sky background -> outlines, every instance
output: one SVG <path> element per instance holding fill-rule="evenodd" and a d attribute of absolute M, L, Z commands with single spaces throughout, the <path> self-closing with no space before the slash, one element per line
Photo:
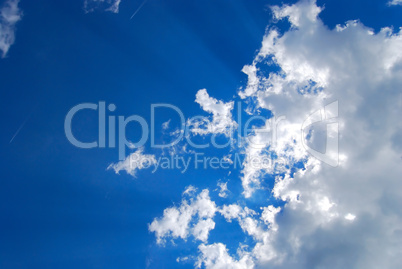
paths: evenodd
<path fill-rule="evenodd" d="M 197 245 L 192 238 L 162 247 L 156 243 L 155 234 L 149 231 L 148 226 L 156 217 L 161 217 L 164 209 L 179 204 L 186 186 L 193 185 L 200 189 L 209 188 L 211 200 L 218 199 L 217 181 L 227 182 L 231 194 L 225 204 L 237 202 L 243 190 L 240 179 L 240 170 L 234 170 L 228 177 L 228 171 L 211 169 L 200 171 L 192 169 L 183 174 L 179 170 L 159 171 L 153 174 L 150 170 L 138 171 L 136 178 L 124 172 L 117 174 L 106 168 L 119 160 L 117 149 L 82 149 L 74 147 L 66 138 L 64 131 L 64 119 L 69 110 L 81 102 L 115 104 L 117 108 L 113 115 L 140 115 L 149 121 L 151 104 L 168 103 L 179 107 L 187 118 L 196 115 L 207 115 L 194 100 L 199 89 L 206 88 L 211 96 L 224 102 L 241 100 L 237 95 L 240 88 L 247 86 L 247 76 L 241 72 L 243 66 L 252 62 L 259 49 L 268 25 L 273 24 L 272 13 L 268 5 L 292 4 L 297 1 L 183 0 L 162 1 L 148 0 L 130 21 L 131 16 L 143 1 L 122 0 L 118 14 L 99 9 L 86 13 L 83 1 L 21 1 L 18 5 L 24 14 L 16 26 L 16 39 L 5 57 L 0 60 L 0 75 L 2 130 L 0 134 L 1 159 L 0 202 L 0 268 L 194 268 L 194 261 L 177 264 L 176 257 L 197 255 Z M 316 2 L 318 6 L 326 6 L 318 16 L 329 29 L 350 20 L 357 19 L 377 33 L 385 26 L 402 27 L 402 6 L 388 6 L 386 1 L 329 0 Z M 209 241 L 224 242 L 231 253 L 235 253 L 239 242 L 252 242 L 235 222 L 227 223 L 222 216 L 217 216 L 214 222 L 223 224 L 210 232 Z M 97 114 L 88 111 L 76 119 L 73 130 L 79 139 L 88 142 L 97 138 Z M 271 199 L 274 205 L 283 205 L 265 190 L 272 187 L 272 180 L 246 202 L 249 208 L 258 209 Z M 127 136 L 134 140 L 139 137 L 138 125 L 127 127 Z M 282 32 L 288 31 L 290 23 L 282 21 L 274 25 Z M 168 113 L 157 118 L 158 127 L 171 117 Z M 155 154 L 148 144 L 145 151 Z M 177 120 L 172 119 L 171 125 L 178 126 Z M 215 201 L 220 207 L 223 202 Z"/>

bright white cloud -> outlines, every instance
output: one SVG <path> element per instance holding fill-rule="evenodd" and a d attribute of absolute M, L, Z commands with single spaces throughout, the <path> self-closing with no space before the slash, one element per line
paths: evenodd
<path fill-rule="evenodd" d="M 355 220 L 356 216 L 350 213 L 347 214 L 347 216 L 346 214 L 344 218 L 347 220 L 351 221 Z"/>
<path fill-rule="evenodd" d="M 86 13 L 92 12 L 98 9 L 104 10 L 107 11 L 114 13 L 118 13 L 119 11 L 119 6 L 121 2 L 121 0 L 85 0 L 84 3 L 84 9 Z"/>
<path fill-rule="evenodd" d="M 253 268 L 254 264 L 251 258 L 248 254 L 242 255 L 241 259 L 238 261 L 231 257 L 228 253 L 228 251 L 225 245 L 221 243 L 217 243 L 209 245 L 202 244 L 198 247 L 201 254 L 196 264 L 197 268 L 201 268 L 203 264 L 207 269 L 225 269 L 229 268 L 234 269 L 246 269 Z"/>
<path fill-rule="evenodd" d="M 215 222 L 210 218 L 206 219 L 201 219 L 193 228 L 193 229 L 192 233 L 195 238 L 201 241 L 205 242 L 208 240 L 209 232 L 209 231 L 214 229 L 215 227 Z"/>
<path fill-rule="evenodd" d="M 225 249 L 225 245 L 221 244 L 215 244 L 206 249 L 210 251 L 215 250 L 215 251 L 219 250 L 221 254 L 211 253 L 212 257 L 208 259 L 205 252 L 203 252 L 199 260 L 200 264 L 202 261 L 207 268 L 231 268 L 232 267 L 221 267 L 221 261 L 215 261 L 218 267 L 213 263 L 215 256 L 221 256 L 228 262 L 234 266 L 245 266 L 240 268 L 253 268 L 259 263 L 272 260 L 280 256 L 273 247 L 272 240 L 275 235 L 278 228 L 276 221 L 276 216 L 281 210 L 281 208 L 276 208 L 271 205 L 265 208 L 261 208 L 262 212 L 260 218 L 258 218 L 258 213 L 246 207 L 243 208 L 236 204 L 229 205 L 224 205 L 219 211 L 220 214 L 225 217 L 226 221 L 231 222 L 235 219 L 237 221 L 244 232 L 254 238 L 255 244 L 251 251 L 246 251 L 241 244 L 237 251 L 237 258 L 230 256 Z"/>
<path fill-rule="evenodd" d="M 277 230 L 277 225 L 275 221 L 275 218 L 277 214 L 281 211 L 281 208 L 275 208 L 274 206 L 270 205 L 270 206 L 262 208 L 263 211 L 261 215 L 261 218 L 264 222 L 267 225 L 273 230 Z"/>
<path fill-rule="evenodd" d="M 15 40 L 16 23 L 21 20 L 22 16 L 22 12 L 18 6 L 19 0 L 7 0 L 1 8 L 0 13 L 0 49 L 2 52 L 2 58 L 6 57 L 8 51 L 10 47 L 14 44 Z"/>
<path fill-rule="evenodd" d="M 306 170 L 295 174 L 294 178 L 288 175 L 277 177 L 273 191 L 274 196 L 288 202 L 277 224 L 278 229 L 271 243 L 276 251 L 288 257 L 275 264 L 269 261 L 259 263 L 274 268 L 312 268 L 316 267 L 335 268 L 392 268 L 402 265 L 400 246 L 401 242 L 394 237 L 401 233 L 402 213 L 398 208 L 402 205 L 402 198 L 398 191 L 402 184 L 399 179 L 402 172 L 399 147 L 401 137 L 394 141 L 395 135 L 400 133 L 401 127 L 400 117 L 402 109 L 398 102 L 402 80 L 402 51 L 395 48 L 402 47 L 401 33 L 392 33 L 391 29 L 385 28 L 377 34 L 357 21 L 351 21 L 330 31 L 317 16 L 321 9 L 312 1 L 302 1 L 294 5 L 272 8 L 277 19 L 288 19 L 292 25 L 292 29 L 282 35 L 271 29 L 264 38 L 261 50 L 251 66 L 245 72 L 249 77 L 248 87 L 239 94 L 243 98 L 250 96 L 257 98 L 257 107 L 269 109 L 277 116 L 285 115 L 287 119 L 283 123 L 290 135 L 281 136 L 277 149 L 271 149 L 286 161 L 307 159 Z M 310 114 L 334 100 L 339 101 L 339 144 L 340 164 L 336 169 L 314 159 L 300 145 L 300 125 Z M 259 70 L 269 58 L 281 68 L 281 73 L 264 76 Z M 320 252 L 320 260 L 312 257 Z M 244 176 L 243 182 L 249 183 Z M 262 180 L 259 175 L 255 180 Z"/>
<path fill-rule="evenodd" d="M 218 242 L 199 245 L 200 256 L 196 265 L 208 268 L 329 268 L 400 268 L 402 264 L 402 198 L 401 191 L 402 109 L 401 103 L 402 64 L 402 32 L 393 32 L 391 28 L 385 28 L 376 33 L 358 21 L 350 21 L 331 30 L 318 17 L 321 10 L 314 1 L 303 0 L 293 5 L 272 8 L 275 18 L 289 21 L 292 27 L 282 35 L 272 27 L 264 37 L 258 54 L 251 64 L 244 67 L 243 71 L 248 77 L 248 86 L 239 93 L 240 97 L 249 101 L 254 107 L 250 111 L 269 109 L 277 120 L 282 114 L 286 119 L 281 120 L 276 131 L 277 137 L 273 138 L 271 133 L 258 132 L 274 128 L 270 121 L 250 135 L 244 150 L 245 155 L 271 158 L 273 162 L 269 167 L 253 167 L 251 162 L 246 162 L 241 179 L 245 197 L 251 197 L 267 173 L 276 177 L 272 193 L 275 199 L 286 201 L 286 205 L 279 209 L 268 203 L 259 213 L 235 204 L 222 206 L 218 211 L 228 222 L 237 221 L 244 232 L 256 241 L 249 251 L 239 247 L 237 255 L 230 255 L 224 243 Z M 309 147 L 315 148 L 321 143 L 320 136 L 332 138 L 339 137 L 339 167 L 333 167 L 311 156 L 302 141 L 309 140 Z M 323 122 L 306 136 L 302 136 L 302 124 L 317 111 Z M 278 66 L 282 71 L 265 75 L 267 62 Z M 304 161 L 305 169 L 292 173 L 291 168 L 299 161 Z M 339 129 L 326 128 L 329 119 L 337 121 Z M 208 95 L 199 103 L 220 104 Z M 320 110 L 337 101 L 336 109 Z M 223 110 L 206 105 L 204 110 L 211 111 Z"/>
<path fill-rule="evenodd" d="M 126 159 L 115 164 L 111 163 L 107 169 L 113 169 L 117 174 L 121 171 L 125 171 L 129 174 L 135 177 L 137 171 L 143 169 L 147 169 L 156 164 L 157 162 L 155 155 L 148 154 L 144 154 L 143 152 L 143 148 L 141 148 L 129 155 Z"/>
<path fill-rule="evenodd" d="M 191 186 L 184 191 L 183 195 L 189 196 L 189 199 L 183 198 L 181 205 L 178 207 L 173 207 L 165 209 L 162 218 L 156 219 L 149 225 L 149 229 L 151 232 L 155 232 L 158 244 L 164 243 L 165 239 L 170 237 L 174 239 L 179 238 L 186 240 L 189 235 L 193 235 L 197 239 L 204 242 L 208 240 L 209 231 L 215 228 L 215 222 L 211 219 L 214 217 L 217 210 L 216 204 L 210 200 L 208 189 L 203 190 L 197 197 L 194 197 L 195 188 Z"/>
<path fill-rule="evenodd" d="M 234 101 L 226 103 L 209 96 L 206 89 L 202 89 L 197 92 L 195 102 L 199 104 L 203 110 L 212 114 L 212 121 L 207 118 L 203 117 L 202 119 L 198 117 L 196 118 L 190 119 L 188 123 L 191 127 L 191 131 L 196 134 L 204 135 L 209 134 L 222 134 L 229 135 L 233 129 L 237 127 L 237 123 L 232 119 L 232 112 L 234 105 Z"/>

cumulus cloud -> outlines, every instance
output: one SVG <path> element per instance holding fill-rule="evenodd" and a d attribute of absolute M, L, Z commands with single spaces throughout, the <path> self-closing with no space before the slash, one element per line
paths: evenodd
<path fill-rule="evenodd" d="M 18 6 L 19 0 L 7 0 L 3 5 L 0 11 L 0 49 L 2 52 L 2 58 L 6 57 L 7 53 L 12 45 L 14 44 L 15 40 L 16 23 L 21 20 L 22 16 L 22 12 Z"/>
<path fill-rule="evenodd" d="M 284 202 L 285 206 L 277 207 L 270 202 L 258 212 L 235 204 L 223 206 L 217 210 L 229 222 L 237 221 L 244 233 L 252 237 L 254 242 L 250 249 L 239 247 L 236 254 L 230 254 L 225 244 L 221 242 L 203 243 L 199 245 L 199 257 L 196 265 L 211 268 L 396 268 L 402 267 L 402 194 L 401 132 L 402 128 L 400 99 L 402 79 L 402 33 L 387 27 L 376 33 L 358 21 L 349 21 L 330 30 L 318 17 L 322 9 L 312 0 L 304 0 L 292 5 L 271 7 L 276 20 L 288 20 L 292 26 L 282 34 L 272 26 L 264 36 L 261 47 L 252 63 L 244 67 L 243 71 L 248 77 L 248 84 L 238 95 L 249 102 L 254 109 L 270 111 L 274 116 L 249 136 L 243 152 L 250 156 L 267 157 L 273 161 L 268 167 L 253 167 L 251 162 L 246 162 L 241 178 L 245 197 L 250 198 L 268 173 L 275 180 L 272 192 L 273 199 Z M 340 140 L 337 150 L 337 168 L 309 154 L 308 147 L 315 148 L 332 138 Z M 199 99 L 206 111 L 222 111 L 224 106 L 214 107 L 218 102 L 204 92 Z M 280 71 L 267 74 L 268 64 L 278 65 Z M 315 128 L 303 131 L 307 120 Z M 277 137 L 272 136 L 273 128 Z"/>
<path fill-rule="evenodd" d="M 85 0 L 84 3 L 84 9 L 86 13 L 92 12 L 98 9 L 108 11 L 114 13 L 118 13 L 119 11 L 119 6 L 121 2 L 121 0 Z"/>
<path fill-rule="evenodd" d="M 135 177 L 138 170 L 145 169 L 149 168 L 157 163 L 157 161 L 155 157 L 155 155 L 149 154 L 145 154 L 143 153 L 144 149 L 140 148 L 131 154 L 124 160 L 114 164 L 114 163 L 110 164 L 108 168 L 106 169 L 113 169 L 117 174 L 121 171 L 125 171 L 129 174 Z"/>
<path fill-rule="evenodd" d="M 209 245 L 201 244 L 199 247 L 200 255 L 196 264 L 199 268 L 203 265 L 207 268 L 255 268 L 257 262 L 270 261 L 279 256 L 273 248 L 271 241 L 273 236 L 277 229 L 275 220 L 276 214 L 280 212 L 280 208 L 276 208 L 272 205 L 265 208 L 261 208 L 262 212 L 260 218 L 258 218 L 258 213 L 246 207 L 243 208 L 236 204 L 230 205 L 225 205 L 218 211 L 228 222 L 237 221 L 244 232 L 254 238 L 255 243 L 251 251 L 246 250 L 249 246 L 240 244 L 234 256 L 229 254 L 225 244 L 221 243 L 214 243 Z"/>
<path fill-rule="evenodd" d="M 164 210 L 163 215 L 160 219 L 156 219 L 149 225 L 149 229 L 151 232 L 155 232 L 158 244 L 164 243 L 166 238 L 170 238 L 175 239 L 179 238 L 186 240 L 190 234 L 199 240 L 205 242 L 208 240 L 209 231 L 215 228 L 215 223 L 212 219 L 215 215 L 217 208 L 215 202 L 211 201 L 209 195 L 209 191 L 206 189 L 202 191 L 197 197 L 194 197 L 195 189 L 194 187 L 190 186 L 183 192 L 183 199 L 179 207 L 171 207 Z"/>
<path fill-rule="evenodd" d="M 225 245 L 221 243 L 213 243 L 215 244 L 208 245 L 202 244 L 198 247 L 201 254 L 196 264 L 197 268 L 201 268 L 204 264 L 206 268 L 219 269 L 223 269 L 227 268 L 236 269 L 244 269 L 253 268 L 253 262 L 251 258 L 247 254 L 242 256 L 241 260 L 236 260 L 228 254 L 228 251 Z"/>
<path fill-rule="evenodd" d="M 401 186 L 399 178 L 402 173 L 400 162 L 401 153 L 393 144 L 392 139 L 399 129 L 401 108 L 398 104 L 399 86 L 402 81 L 401 52 L 395 48 L 402 46 L 401 33 L 393 33 L 392 29 L 386 27 L 376 34 L 358 21 L 350 21 L 333 29 L 328 29 L 317 16 L 321 10 L 314 1 L 303 1 L 291 6 L 273 7 L 274 16 L 278 19 L 288 19 L 293 27 L 282 35 L 273 29 L 264 36 L 262 47 L 252 65 L 242 70 L 250 77 L 247 88 L 239 94 L 243 98 L 253 97 L 257 99 L 256 106 L 272 111 L 274 115 L 285 115 L 287 119 L 283 123 L 290 135 L 280 138 L 286 146 L 271 150 L 287 160 L 305 160 L 305 169 L 292 176 L 290 172 L 277 176 L 273 192 L 274 196 L 287 202 L 282 214 L 278 221 L 278 227 L 271 244 L 277 252 L 288 257 L 277 264 L 262 262 L 274 268 L 312 268 L 316 267 L 335 268 L 391 268 L 401 264 L 399 247 L 402 243 L 394 238 L 401 232 L 401 211 L 396 209 L 402 202 L 401 196 L 396 192 Z M 301 145 L 301 125 L 309 115 L 335 100 L 339 101 L 339 167 L 334 168 L 311 157 Z M 267 59 L 281 67 L 281 71 L 265 77 L 260 70 Z M 258 175 L 255 180 L 263 180 Z M 293 154 L 283 155 L 294 150 Z M 331 131 L 325 135 L 331 136 Z"/>
<path fill-rule="evenodd" d="M 202 89 L 197 92 L 195 102 L 199 104 L 203 110 L 212 114 L 212 120 L 205 117 L 200 118 L 200 117 L 193 118 L 188 121 L 189 126 L 191 126 L 191 131 L 196 134 L 204 135 L 209 134 L 222 134 L 229 135 L 233 129 L 237 127 L 237 123 L 232 119 L 232 112 L 234 105 L 234 101 L 226 103 L 220 100 L 210 97 L 206 89 Z"/>

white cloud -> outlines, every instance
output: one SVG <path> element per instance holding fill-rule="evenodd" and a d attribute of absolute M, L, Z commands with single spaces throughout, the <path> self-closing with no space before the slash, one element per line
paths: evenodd
<path fill-rule="evenodd" d="M 275 221 L 275 217 L 281 210 L 281 208 L 280 207 L 276 208 L 274 206 L 270 205 L 270 206 L 262 208 L 263 210 L 262 215 L 261 213 L 261 218 L 264 222 L 267 225 L 273 230 L 277 230 L 277 225 Z"/>
<path fill-rule="evenodd" d="M 162 128 L 164 131 L 168 129 L 171 121 L 171 119 L 169 119 L 169 120 L 165 122 L 162 124 Z"/>
<path fill-rule="evenodd" d="M 129 174 L 135 177 L 138 170 L 145 169 L 149 168 L 157 163 L 155 156 L 156 155 L 147 154 L 143 154 L 143 148 L 141 148 L 129 155 L 126 159 L 115 164 L 111 163 L 107 169 L 113 169 L 117 174 L 121 171 L 125 171 Z"/>
<path fill-rule="evenodd" d="M 10 47 L 14 44 L 15 40 L 16 23 L 21 20 L 22 16 L 22 12 L 18 6 L 19 0 L 7 0 L 3 5 L 0 11 L 0 49 L 2 52 L 2 58 L 6 57 L 8 51 Z"/>
<path fill-rule="evenodd" d="M 204 242 L 208 241 L 209 231 L 214 229 L 215 227 L 215 222 L 210 218 L 206 219 L 201 219 L 194 227 L 192 233 L 195 238 Z"/>
<path fill-rule="evenodd" d="M 243 208 L 236 204 L 231 204 L 229 205 L 224 205 L 219 211 L 219 212 L 226 220 L 226 221 L 230 222 L 234 219 L 240 220 L 250 216 L 253 216 L 257 214 L 256 212 L 248 208 L 247 207 Z"/>
<path fill-rule="evenodd" d="M 347 216 L 346 214 L 344 218 L 347 220 L 351 221 L 355 220 L 356 216 L 350 213 L 347 214 Z"/>
<path fill-rule="evenodd" d="M 281 208 L 276 208 L 271 205 L 262 209 L 261 217 L 257 219 L 258 213 L 246 207 L 243 208 L 236 204 L 229 205 L 224 205 L 219 211 L 221 215 L 225 217 L 226 221 L 231 222 L 233 220 L 237 220 L 240 226 L 245 233 L 253 237 L 255 241 L 255 244 L 251 251 L 243 250 L 240 245 L 237 254 L 238 258 L 236 259 L 231 257 L 230 261 L 236 265 L 241 264 L 246 267 L 242 268 L 254 268 L 258 263 L 272 260 L 280 256 L 273 247 L 272 240 L 278 228 L 276 221 L 276 216 L 281 210 Z M 203 257 L 204 263 L 207 268 L 215 268 L 211 260 L 209 260 Z M 221 245 L 219 248 L 224 256 L 229 255 L 223 249 Z M 248 261 L 245 265 L 244 261 Z M 214 256 L 217 254 L 211 254 Z"/>
<path fill-rule="evenodd" d="M 84 9 L 86 13 L 92 12 L 98 9 L 100 9 L 114 13 L 118 13 L 119 11 L 119 6 L 121 2 L 121 0 L 85 0 L 84 3 Z"/>
<path fill-rule="evenodd" d="M 393 1 L 389 1 L 388 4 L 388 5 L 392 6 L 393 5 L 402 5 L 402 0 L 391 0 Z"/>
<path fill-rule="evenodd" d="M 244 269 L 253 268 L 254 264 L 250 256 L 248 255 L 243 255 L 239 261 L 232 258 L 228 253 L 228 251 L 225 245 L 221 243 L 217 243 L 209 245 L 202 244 L 198 247 L 201 254 L 197 262 L 197 268 L 201 268 L 203 264 L 207 269 L 225 269 L 229 268 L 234 269 Z"/>
<path fill-rule="evenodd" d="M 398 209 L 402 204 L 402 198 L 398 191 L 402 184 L 399 179 L 402 172 L 400 161 L 401 152 L 396 145 L 400 144 L 401 137 L 394 143 L 395 134 L 401 130 L 400 116 L 402 109 L 398 102 L 402 80 L 402 51 L 395 48 L 402 47 L 401 33 L 393 33 L 388 27 L 376 34 L 356 20 L 330 30 L 316 17 L 320 10 L 313 1 L 302 1 L 294 5 L 272 8 L 277 19 L 289 19 L 293 27 L 282 35 L 271 29 L 264 38 L 261 49 L 253 64 L 245 72 L 249 77 L 248 87 L 239 94 L 243 98 L 250 96 L 257 98 L 257 107 L 269 109 L 277 116 L 286 115 L 285 126 L 296 126 L 286 130 L 290 133 L 280 138 L 286 146 L 273 149 L 280 156 L 284 156 L 285 161 L 308 158 L 305 171 L 299 171 L 293 178 L 288 174 L 284 177 L 278 176 L 273 191 L 274 196 L 287 202 L 282 215 L 277 219 L 278 231 L 272 234 L 271 246 L 279 253 L 285 255 L 287 259 L 259 262 L 273 268 L 394 268 L 401 266 L 400 249 L 402 243 L 394 237 L 401 234 L 402 212 Z M 300 146 L 300 125 L 310 114 L 334 100 L 339 100 L 339 143 L 340 165 L 335 169 L 307 155 L 304 148 Z M 267 59 L 271 59 L 283 70 L 278 74 L 271 74 L 267 78 L 259 70 Z M 292 149 L 296 152 L 286 156 Z M 256 176 L 256 181 L 261 180 L 261 176 Z M 294 144 L 292 137 L 298 138 Z M 314 258 L 319 252 L 320 258 Z M 243 183 L 248 181 L 243 176 Z"/>
<path fill-rule="evenodd" d="M 293 26 L 282 35 L 272 27 L 264 37 L 261 48 L 251 65 L 242 69 L 249 77 L 247 87 L 238 94 L 255 106 L 253 111 L 269 109 L 275 117 L 286 116 L 277 129 L 277 140 L 273 141 L 270 133 L 254 132 L 244 150 L 247 156 L 276 156 L 270 168 L 255 168 L 247 161 L 243 172 L 242 181 L 245 197 L 251 197 L 267 173 L 275 177 L 275 183 L 272 193 L 275 198 L 287 202 L 282 208 L 276 208 L 269 202 L 259 214 L 236 204 L 223 206 L 219 211 L 227 221 L 237 221 L 244 232 L 254 238 L 255 244 L 249 251 L 239 248 L 237 255 L 230 255 L 225 245 L 220 242 L 199 245 L 200 256 L 197 265 L 209 268 L 328 268 L 400 268 L 402 264 L 402 197 L 401 164 L 402 127 L 400 102 L 402 78 L 402 32 L 395 33 L 388 27 L 376 33 L 358 21 L 350 21 L 331 30 L 317 17 L 321 10 L 314 1 L 303 0 L 291 6 L 273 7 L 274 16 L 278 19 L 288 19 Z M 338 101 L 339 145 L 339 167 L 332 167 L 311 156 L 303 145 L 301 127 L 306 118 L 334 101 Z M 338 136 L 335 130 L 323 128 L 326 132 L 314 131 L 311 139 L 313 148 L 319 144 L 319 135 Z M 277 65 L 282 71 L 265 75 L 267 62 Z M 305 169 L 292 173 L 292 167 L 299 161 L 305 161 Z M 268 122 L 260 130 L 272 128 Z"/>
<path fill-rule="evenodd" d="M 217 184 L 219 188 L 219 197 L 223 198 L 227 198 L 228 196 L 228 191 L 227 182 L 223 183 L 224 182 L 218 182 L 218 184 Z"/>
<path fill-rule="evenodd" d="M 191 197 L 197 190 L 198 189 L 191 185 L 187 187 L 186 188 L 184 192 L 183 191 L 183 196 L 186 195 L 190 196 Z"/>
<path fill-rule="evenodd" d="M 212 114 L 212 121 L 205 117 L 201 118 L 194 118 L 189 120 L 188 123 L 191 127 L 191 131 L 196 134 L 204 135 L 209 134 L 222 134 L 229 135 L 233 129 L 237 127 L 237 123 L 232 119 L 232 112 L 234 105 L 234 101 L 226 103 L 209 96 L 206 89 L 202 89 L 197 92 L 195 102 L 199 103 L 203 110 Z"/>
<path fill-rule="evenodd" d="M 164 242 L 166 238 L 170 237 L 174 239 L 179 238 L 186 240 L 189 235 L 193 235 L 197 239 L 204 242 L 208 240 L 209 231 L 215 228 L 215 222 L 211 219 L 214 217 L 217 210 L 215 203 L 210 200 L 208 189 L 203 190 L 194 200 L 193 195 L 195 191 L 194 187 L 191 186 L 184 191 L 183 195 L 191 196 L 189 200 L 183 199 L 181 205 L 178 207 L 173 207 L 165 209 L 162 218 L 156 219 L 149 225 L 149 230 L 156 233 L 158 245 Z"/>

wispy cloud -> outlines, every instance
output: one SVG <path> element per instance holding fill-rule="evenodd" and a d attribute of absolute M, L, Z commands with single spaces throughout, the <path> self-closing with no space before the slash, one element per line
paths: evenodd
<path fill-rule="evenodd" d="M 164 131 L 168 129 L 171 121 L 171 119 L 169 119 L 169 120 L 165 122 L 162 124 L 162 128 Z"/>
<path fill-rule="evenodd" d="M 143 153 L 144 149 L 143 148 L 139 148 L 138 150 L 134 152 L 130 155 L 124 160 L 117 163 L 113 163 L 109 165 L 108 170 L 113 169 L 117 174 L 121 171 L 125 171 L 132 176 L 135 177 L 138 170 L 150 168 L 152 166 L 157 162 L 155 156 L 151 154 L 145 154 Z"/>
<path fill-rule="evenodd" d="M 402 5 L 402 0 L 391 0 L 393 1 L 389 1 L 388 4 L 389 6 L 396 5 Z"/>
<path fill-rule="evenodd" d="M 2 52 L 2 58 L 6 57 L 8 51 L 15 41 L 16 23 L 21 20 L 22 15 L 22 11 L 18 7 L 19 0 L 7 0 L 2 7 L 0 11 L 0 49 Z"/>
<path fill-rule="evenodd" d="M 222 183 L 224 182 L 218 182 L 217 186 L 219 187 L 219 197 L 223 198 L 227 198 L 228 196 L 228 190 L 227 183 L 229 182 Z"/>
<path fill-rule="evenodd" d="M 98 9 L 115 13 L 118 13 L 119 11 L 119 6 L 121 2 L 121 0 L 85 0 L 84 3 L 84 9 L 86 13 L 92 12 Z"/>

